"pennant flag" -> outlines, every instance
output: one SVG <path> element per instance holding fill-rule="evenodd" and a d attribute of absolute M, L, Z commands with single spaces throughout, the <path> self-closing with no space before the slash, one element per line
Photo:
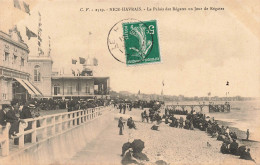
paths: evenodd
<path fill-rule="evenodd" d="M 44 53 L 40 47 L 38 47 L 38 49 L 39 55 L 43 54 L 44 56 Z"/>
<path fill-rule="evenodd" d="M 26 34 L 28 38 L 29 41 L 31 37 L 37 37 L 37 35 L 26 27 Z"/>
<path fill-rule="evenodd" d="M 229 86 L 229 82 L 227 80 L 226 86 Z"/>
<path fill-rule="evenodd" d="M 24 2 L 23 1 L 25 12 L 28 13 L 30 16 L 30 10 L 29 5 Z"/>
<path fill-rule="evenodd" d="M 85 58 L 79 57 L 80 63 L 80 64 L 84 64 L 86 60 Z"/>
<path fill-rule="evenodd" d="M 75 77 L 75 72 L 72 68 L 71 71 L 72 69 L 72 73 Z"/>
<path fill-rule="evenodd" d="M 76 64 L 77 62 L 77 60 L 73 59 L 72 60 L 72 64 Z"/>
<path fill-rule="evenodd" d="M 94 66 L 98 66 L 98 61 L 95 57 L 93 60 L 93 64 Z"/>
<path fill-rule="evenodd" d="M 40 36 L 38 34 L 38 39 L 41 43 L 42 41 L 42 40 Z"/>
<path fill-rule="evenodd" d="M 20 9 L 21 9 L 20 3 L 19 0 L 13 0 L 14 4 L 14 7 Z"/>

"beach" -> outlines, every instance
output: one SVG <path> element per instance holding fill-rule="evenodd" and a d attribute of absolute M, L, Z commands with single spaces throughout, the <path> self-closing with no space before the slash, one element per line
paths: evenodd
<path fill-rule="evenodd" d="M 160 123 L 158 131 L 152 130 L 151 131 L 152 123 L 141 122 L 141 114 L 142 110 L 138 109 L 133 109 L 133 111 L 127 111 L 126 114 L 120 114 L 119 111 L 115 110 L 114 119 L 107 127 L 104 132 L 101 133 L 95 141 L 85 146 L 85 149 L 75 155 L 70 162 L 72 164 L 77 164 L 77 162 L 81 162 L 83 164 L 121 164 L 120 162 L 122 158 L 121 153 L 122 145 L 129 141 L 131 142 L 135 139 L 140 139 L 145 142 L 145 147 L 143 151 L 148 157 L 150 161 L 144 164 L 153 164 L 160 159 L 170 164 L 243 164 L 256 164 L 252 161 L 239 159 L 239 157 L 228 154 L 222 154 L 220 151 L 221 141 L 217 141 L 216 138 L 212 138 L 203 131 L 197 129 L 193 130 L 189 130 L 170 127 L 164 123 Z M 123 132 L 124 135 L 118 135 L 120 129 L 117 127 L 118 121 L 118 117 L 123 117 L 125 121 L 131 115 L 135 121 L 137 129 L 129 129 L 126 125 Z M 252 149 L 251 152 L 252 157 L 258 162 L 254 149 Z M 208 141 L 211 146 L 206 146 Z"/>

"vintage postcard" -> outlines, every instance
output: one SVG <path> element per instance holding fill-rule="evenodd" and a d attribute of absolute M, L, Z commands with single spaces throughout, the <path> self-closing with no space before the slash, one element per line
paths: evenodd
<path fill-rule="evenodd" d="M 254 0 L 149 0 L 0 0 L 0 165 L 92 165 L 105 164 L 109 165 L 146 164 L 160 165 L 179 164 L 260 164 L 260 16 L 260 0 Z"/>

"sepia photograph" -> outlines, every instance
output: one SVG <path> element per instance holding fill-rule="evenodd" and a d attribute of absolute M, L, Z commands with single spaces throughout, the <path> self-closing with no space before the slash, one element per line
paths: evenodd
<path fill-rule="evenodd" d="M 0 0 L 0 165 L 177 165 L 220 165 L 227 164 L 251 165 L 260 164 L 260 0 L 254 0 L 140 0 Z"/>

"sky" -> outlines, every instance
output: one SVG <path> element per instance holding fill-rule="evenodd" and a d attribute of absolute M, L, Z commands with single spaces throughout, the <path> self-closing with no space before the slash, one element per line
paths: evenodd
<path fill-rule="evenodd" d="M 17 25 L 22 34 L 24 41 L 28 44 L 30 51 L 30 56 L 37 55 L 37 40 L 35 37 L 28 41 L 25 34 L 25 26 L 37 33 L 38 19 L 38 10 L 42 16 L 42 27 L 43 47 L 46 53 L 48 49 L 48 36 L 51 36 L 51 55 L 54 62 L 52 67 L 58 69 L 64 68 L 65 72 L 71 72 L 70 68 L 75 67 L 71 63 L 71 58 L 86 57 L 96 57 L 99 62 L 99 69 L 104 76 L 109 76 L 111 89 L 117 91 L 129 91 L 136 94 L 139 90 L 143 93 L 151 94 L 153 93 L 160 94 L 163 88 L 165 95 L 206 96 L 210 91 L 212 96 L 225 96 L 228 91 L 230 96 L 239 96 L 260 97 L 260 27 L 259 12 L 257 8 L 260 4 L 252 0 L 247 1 L 241 5 L 239 0 L 231 0 L 235 3 L 226 0 L 218 1 L 182 1 L 178 0 L 174 1 L 151 1 L 145 4 L 140 1 L 130 1 L 123 4 L 119 1 L 99 1 L 95 3 L 92 1 L 63 1 L 59 0 L 39 1 L 26 0 L 30 6 L 31 12 L 30 16 L 24 12 L 13 7 L 12 1 L 6 0 L 2 0 L 0 7 L 0 30 L 7 32 L 13 25 Z M 133 18 L 144 21 L 153 20 L 157 21 L 159 36 L 160 53 L 162 61 L 157 64 L 142 65 L 130 67 L 126 66 L 126 64 L 120 63 L 113 58 L 108 49 L 107 40 L 109 30 L 119 21 L 128 18 Z M 81 12 L 79 8 L 91 8 L 96 9 L 114 7 L 140 7 L 144 8 L 149 7 L 203 7 L 224 7 L 225 11 L 159 12 L 150 12 L 146 11 L 138 12 Z M 227 81 L 229 81 L 229 86 L 225 86 Z M 164 80 L 164 86 L 161 85 Z"/>

